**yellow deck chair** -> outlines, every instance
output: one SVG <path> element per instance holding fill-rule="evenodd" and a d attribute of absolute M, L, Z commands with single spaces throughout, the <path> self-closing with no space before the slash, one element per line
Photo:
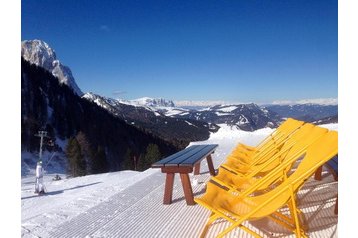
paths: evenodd
<path fill-rule="evenodd" d="M 218 219 L 221 218 L 231 223 L 229 227 L 220 233 L 217 237 L 222 237 L 231 231 L 236 228 L 240 228 L 256 237 L 261 236 L 243 225 L 244 221 L 252 220 L 267 217 L 271 218 L 278 223 L 293 231 L 297 237 L 307 237 L 303 229 L 300 224 L 300 220 L 298 216 L 299 211 L 296 205 L 296 200 L 295 196 L 297 192 L 308 178 L 322 165 L 338 153 L 338 133 L 335 131 L 330 131 L 320 138 L 307 149 L 304 157 L 295 171 L 282 183 L 272 190 L 264 194 L 256 196 L 251 196 L 235 195 L 215 185 L 208 183 L 206 192 L 201 198 L 195 198 L 195 202 L 208 209 L 212 212 L 202 232 L 200 237 L 205 237 L 212 223 Z M 291 217 L 287 217 L 275 211 L 286 205 L 290 206 Z M 282 219 L 276 219 L 278 215 Z"/>
<path fill-rule="evenodd" d="M 232 160 L 229 158 L 220 166 L 218 175 L 214 177 L 218 180 L 224 180 L 224 174 L 228 175 L 225 170 L 225 173 L 222 168 L 234 174 L 237 174 L 241 177 L 251 177 L 259 175 L 263 175 L 269 172 L 273 169 L 278 167 L 286 157 L 286 160 L 291 160 L 295 158 L 295 154 L 300 153 L 305 150 L 308 146 L 324 134 L 328 132 L 328 129 L 322 128 L 309 123 L 306 123 L 299 131 L 292 135 L 286 142 L 282 147 L 280 151 L 270 158 L 265 158 L 265 160 L 261 160 L 260 164 L 253 163 L 253 165 L 243 165 L 236 160 Z"/>
<path fill-rule="evenodd" d="M 236 147 L 231 153 L 228 157 L 232 159 L 237 159 L 243 164 L 251 164 L 254 162 L 258 163 L 260 161 L 259 159 L 269 158 L 276 154 L 280 149 L 280 148 L 292 135 L 296 133 L 301 129 L 305 122 L 295 120 L 293 119 L 289 119 L 282 125 L 286 126 L 281 126 L 274 132 L 273 136 L 268 136 L 269 140 L 261 149 L 248 151 L 241 146 Z"/>
<path fill-rule="evenodd" d="M 292 118 L 288 118 L 285 122 L 282 123 L 279 127 L 263 140 L 256 146 L 251 146 L 241 143 L 239 143 L 237 147 L 233 150 L 238 151 L 242 150 L 253 151 L 261 150 L 269 145 L 266 144 L 270 144 L 272 143 L 272 139 L 276 139 L 277 140 L 289 133 L 293 132 L 295 130 L 304 124 L 304 122 L 302 121 L 296 120 Z"/>
<path fill-rule="evenodd" d="M 251 167 L 262 163 L 273 157 L 277 158 L 278 157 L 282 157 L 283 153 L 286 153 L 288 149 L 292 147 L 296 142 L 311 132 L 315 126 L 315 125 L 308 123 L 307 123 L 298 129 L 288 137 L 282 146 L 271 153 L 260 156 L 257 156 L 256 159 L 252 159 L 249 163 L 246 159 L 246 161 L 242 161 L 240 158 L 234 157 L 231 155 L 228 156 L 226 160 L 227 161 L 222 164 L 222 166 L 227 168 L 228 170 L 231 166 L 233 170 L 236 170 L 240 172 L 245 172 L 253 168 Z"/>
<path fill-rule="evenodd" d="M 292 139 L 285 144 L 280 153 L 258 166 L 253 166 L 252 170 L 242 173 L 232 170 L 227 170 L 226 167 L 220 167 L 218 175 L 210 179 L 231 190 L 235 190 L 243 192 L 242 190 L 248 190 L 244 192 L 248 192 L 253 189 L 259 190 L 260 189 L 265 189 L 274 183 L 282 179 L 282 178 L 290 169 L 296 161 L 308 147 L 318 139 L 328 132 L 328 129 L 323 128 L 309 124 L 305 124 L 301 134 L 299 133 L 295 134 Z"/>
<path fill-rule="evenodd" d="M 254 159 L 258 156 L 262 156 L 267 154 L 272 155 L 273 151 L 280 147 L 285 141 L 289 135 L 293 133 L 304 124 L 304 122 L 289 118 L 282 124 L 273 132 L 262 141 L 260 142 L 258 146 L 254 147 L 239 143 L 237 147 L 231 152 L 231 156 L 241 158 L 245 161 L 246 160 L 249 162 Z"/>

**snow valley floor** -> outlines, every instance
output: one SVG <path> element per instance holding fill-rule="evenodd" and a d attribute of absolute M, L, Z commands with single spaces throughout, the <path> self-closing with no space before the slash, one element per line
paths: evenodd
<path fill-rule="evenodd" d="M 209 215 L 209 211 L 198 205 L 187 207 L 179 177 L 175 178 L 173 193 L 173 203 L 169 205 L 162 205 L 165 177 L 158 169 L 149 169 L 143 172 L 124 171 L 66 179 L 66 175 L 60 175 L 63 180 L 51 181 L 55 174 L 45 174 L 46 195 L 38 196 L 34 193 L 34 186 L 35 176 L 30 174 L 22 177 L 21 194 L 22 223 L 21 228 L 23 237 L 198 237 Z M 312 178 L 308 180 L 298 195 L 300 208 L 305 213 L 306 227 L 310 237 L 337 237 L 337 224 L 338 218 L 333 212 L 339 185 L 325 170 L 322 181 L 316 181 Z M 222 128 L 216 133 L 211 135 L 209 140 L 205 141 L 192 143 L 193 144 L 217 143 L 219 146 L 213 155 L 214 165 L 216 169 L 225 159 L 238 142 L 255 145 L 273 131 L 267 128 L 251 132 L 237 130 L 221 124 Z M 295 237 L 290 232 L 266 219 L 258 220 L 245 223 L 264 237 Z M 205 160 L 202 161 L 201 175 L 190 176 L 195 197 L 205 192 L 205 184 L 210 177 Z M 208 237 L 212 237 L 229 224 L 225 222 L 218 222 L 210 230 Z M 239 229 L 236 229 L 226 237 L 251 237 L 247 233 Z M 338 131 L 338 124 L 331 124 L 322 126 Z"/>

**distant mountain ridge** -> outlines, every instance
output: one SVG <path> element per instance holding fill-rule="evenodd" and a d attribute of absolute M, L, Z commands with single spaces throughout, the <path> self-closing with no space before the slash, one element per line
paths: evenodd
<path fill-rule="evenodd" d="M 282 119 L 275 113 L 265 108 L 261 108 L 255 104 L 223 105 L 219 105 L 199 110 L 177 108 L 170 100 L 160 99 L 159 100 L 148 98 L 137 100 L 126 101 L 113 99 L 104 97 L 91 93 L 86 93 L 83 97 L 106 109 L 113 114 L 135 125 L 140 125 L 146 128 L 150 128 L 155 133 L 161 132 L 159 135 L 166 137 L 169 135 L 174 135 L 182 140 L 203 140 L 208 137 L 208 134 L 203 137 L 199 135 L 204 135 L 203 132 L 198 133 L 197 128 L 208 129 L 207 131 L 215 132 L 217 128 L 216 124 L 227 124 L 246 131 L 251 131 L 265 127 L 269 127 L 273 128 L 278 126 Z M 185 132 L 183 136 L 181 134 Z"/>
<path fill-rule="evenodd" d="M 95 102 L 112 113 L 124 119 L 129 123 L 131 123 L 149 128 L 159 128 L 159 121 L 163 120 L 167 123 L 172 120 L 167 118 L 186 120 L 190 120 L 190 124 L 201 122 L 208 123 L 203 127 L 211 128 L 214 132 L 217 124 L 225 124 L 236 127 L 242 130 L 251 131 L 266 127 L 275 128 L 286 118 L 290 117 L 308 122 L 324 121 L 331 122 L 337 122 L 338 105 L 324 105 L 308 103 L 307 104 L 285 105 L 272 105 L 260 106 L 254 103 L 244 104 L 228 104 L 196 109 L 192 109 L 176 107 L 174 103 L 170 100 L 160 99 L 152 99 L 147 97 L 136 100 L 119 100 L 108 98 L 93 94 L 88 93 L 83 97 Z M 187 134 L 188 140 L 193 138 Z M 156 126 L 152 126 L 153 122 Z"/>
<path fill-rule="evenodd" d="M 57 59 L 55 51 L 45 42 L 40 40 L 26 40 L 21 42 L 21 56 L 27 61 L 31 63 L 41 67 L 52 73 L 56 77 L 58 78 L 59 82 L 67 85 L 79 96 L 83 95 L 83 93 L 80 89 L 76 83 L 71 71 L 70 68 L 64 65 Z"/>
<path fill-rule="evenodd" d="M 143 129 L 149 131 L 155 135 L 175 143 L 179 146 L 185 146 L 192 141 L 205 140 L 209 138 L 209 133 L 217 131 L 218 127 L 214 124 L 212 124 L 202 121 L 187 119 L 167 117 L 162 111 L 163 105 L 170 105 L 169 109 L 173 105 L 166 100 L 160 100 L 153 104 L 153 100 L 148 100 L 149 98 L 142 100 L 146 103 L 141 103 L 139 104 L 128 101 L 119 100 L 105 97 L 92 93 L 87 93 L 82 97 L 94 103 L 108 111 L 112 114 L 124 120 L 129 124 Z"/>
<path fill-rule="evenodd" d="M 320 119 L 316 121 L 313 121 L 312 123 L 317 125 L 328 124 L 334 123 L 338 123 L 338 114 L 336 115 L 327 117 Z"/>
<path fill-rule="evenodd" d="M 275 113 L 267 109 L 259 107 L 257 104 L 252 103 L 250 104 L 224 105 L 217 105 L 212 107 L 199 110 L 186 110 L 180 109 L 177 114 L 170 113 L 172 117 L 185 118 L 204 121 L 209 123 L 222 124 L 226 124 L 231 126 L 235 126 L 242 130 L 249 131 L 253 131 L 261 128 L 268 127 L 274 128 L 278 126 L 281 122 L 281 118 Z"/>
<path fill-rule="evenodd" d="M 118 100 L 119 102 L 132 105 L 142 106 L 155 107 L 175 107 L 175 105 L 173 101 L 172 100 L 168 100 L 161 98 L 154 99 L 156 98 L 142 97 L 144 98 L 140 98 L 132 100 Z"/>
<path fill-rule="evenodd" d="M 308 103 L 308 104 L 283 105 L 267 105 L 266 108 L 270 110 L 275 112 L 283 118 L 287 118 L 289 117 L 310 122 L 333 116 L 338 115 L 338 105 L 326 105 Z"/>

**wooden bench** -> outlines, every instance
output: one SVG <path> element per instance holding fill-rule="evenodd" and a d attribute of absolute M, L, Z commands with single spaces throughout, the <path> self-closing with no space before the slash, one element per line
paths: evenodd
<path fill-rule="evenodd" d="M 166 173 L 165 189 L 164 193 L 164 197 L 163 204 L 172 204 L 172 195 L 174 179 L 175 173 L 179 173 L 181 180 L 187 205 L 195 205 L 190 179 L 188 174 L 194 171 L 194 175 L 200 174 L 200 162 L 206 157 L 210 174 L 215 177 L 215 172 L 212 160 L 211 155 L 219 145 L 215 144 L 206 144 L 204 145 L 194 145 L 180 151 L 157 162 L 152 164 L 152 168 L 161 168 L 162 173 Z"/>
<path fill-rule="evenodd" d="M 332 159 L 325 163 L 325 166 L 327 166 L 330 172 L 333 176 L 336 182 L 337 180 L 338 182 L 338 155 L 332 158 Z M 315 175 L 315 179 L 320 181 L 322 178 L 322 165 L 320 168 L 316 170 Z M 337 197 L 334 212 L 336 214 L 338 214 L 338 194 Z"/>

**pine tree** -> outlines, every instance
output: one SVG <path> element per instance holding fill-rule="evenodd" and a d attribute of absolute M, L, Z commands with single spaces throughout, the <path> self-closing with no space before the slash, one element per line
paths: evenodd
<path fill-rule="evenodd" d="M 161 152 L 160 154 L 159 147 L 155 144 L 149 144 L 146 151 L 145 159 L 148 163 L 148 167 L 152 166 L 150 165 L 152 164 L 159 160 L 160 160 L 161 156 Z"/>
<path fill-rule="evenodd" d="M 135 170 L 135 168 L 132 152 L 130 148 L 127 148 L 126 152 L 124 156 L 124 158 L 121 164 L 121 170 Z"/>
<path fill-rule="evenodd" d="M 105 150 L 100 145 L 99 147 L 98 145 L 97 150 L 91 158 L 91 171 L 93 174 L 100 173 L 108 172 L 108 164 L 107 162 Z"/>
<path fill-rule="evenodd" d="M 159 147 L 155 144 L 149 144 L 146 149 L 146 153 L 145 155 L 140 157 L 138 166 L 139 170 L 145 170 L 151 167 L 152 164 L 161 159 L 161 154 L 159 150 Z"/>
<path fill-rule="evenodd" d="M 86 171 L 88 172 L 91 170 L 90 165 L 91 148 L 90 143 L 89 144 L 86 134 L 81 131 L 79 132 L 78 132 L 76 136 L 76 140 L 77 140 L 79 144 L 81 149 L 81 153 L 84 157 L 84 159 L 86 162 Z"/>
<path fill-rule="evenodd" d="M 67 145 L 66 150 L 66 155 L 68 159 L 69 168 L 69 173 L 74 177 L 78 176 L 82 176 L 86 175 L 86 162 L 82 153 L 81 152 L 81 148 L 76 138 L 70 138 Z"/>
<path fill-rule="evenodd" d="M 137 158 L 137 169 L 138 171 L 142 171 L 146 170 L 147 166 L 148 166 L 145 160 L 144 161 L 145 156 L 144 154 L 140 154 Z"/>

